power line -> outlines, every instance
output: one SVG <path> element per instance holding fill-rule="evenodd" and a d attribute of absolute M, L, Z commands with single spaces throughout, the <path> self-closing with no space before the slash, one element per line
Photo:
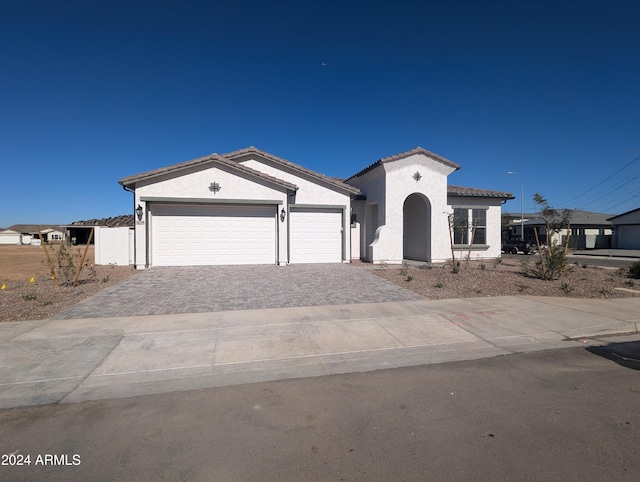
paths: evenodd
<path fill-rule="evenodd" d="M 610 212 L 616 207 L 627 203 L 638 197 L 640 194 L 640 193 L 638 193 L 612 206 L 606 206 L 608 207 L 604 210 Z"/>
<path fill-rule="evenodd" d="M 637 179 L 639 174 L 636 175 L 627 180 L 620 183 L 614 186 L 608 191 L 601 195 L 582 205 L 582 207 L 588 206 L 593 204 L 603 198 L 609 195 Z"/>
<path fill-rule="evenodd" d="M 574 197 L 563 203 L 560 203 L 560 205 L 569 205 L 569 203 L 587 194 L 600 186 L 615 176 L 635 162 L 640 158 L 640 154 L 638 154 L 628 163 L 602 181 L 588 189 L 582 193 Z"/>

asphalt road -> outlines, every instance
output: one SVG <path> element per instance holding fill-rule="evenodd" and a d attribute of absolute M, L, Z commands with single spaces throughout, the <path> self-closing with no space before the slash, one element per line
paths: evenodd
<path fill-rule="evenodd" d="M 272 480 L 487 480 L 640 480 L 640 371 L 640 340 L 620 337 L 602 341 L 618 343 L 600 348 L 577 348 L 504 356 L 488 359 L 364 373 L 291 380 L 140 397 L 0 411 L 0 454 L 6 454 L 2 461 L 15 462 L 17 456 L 30 456 L 31 466 L 0 465 L 0 480 Z M 67 462 L 66 466 L 34 465 L 37 461 Z"/>

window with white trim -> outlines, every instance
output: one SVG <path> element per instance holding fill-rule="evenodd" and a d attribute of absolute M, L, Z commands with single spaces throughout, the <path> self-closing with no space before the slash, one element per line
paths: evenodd
<path fill-rule="evenodd" d="M 455 245 L 469 245 L 469 239 L 472 239 L 472 245 L 486 245 L 487 241 L 487 209 L 461 208 L 454 208 L 453 213 L 453 236 Z"/>

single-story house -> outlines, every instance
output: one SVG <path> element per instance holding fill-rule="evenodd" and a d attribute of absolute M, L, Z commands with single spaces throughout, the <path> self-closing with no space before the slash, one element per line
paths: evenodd
<path fill-rule="evenodd" d="M 502 214 L 502 229 L 503 239 L 506 240 L 510 238 L 522 238 L 523 227 L 523 223 L 531 219 L 539 217 L 539 213 L 519 213 L 507 212 Z"/>
<path fill-rule="evenodd" d="M 17 245 L 21 244 L 22 237 L 21 233 L 13 230 L 7 229 L 3 229 L 0 233 L 0 245 Z"/>
<path fill-rule="evenodd" d="M 329 177 L 256 148 L 250 147 L 222 155 L 214 154 L 124 178 L 119 181 L 124 189 L 133 193 L 135 218 L 134 263 L 138 269 L 153 266 L 246 264 L 337 263 L 360 259 L 376 263 L 401 263 L 405 258 L 438 263 L 451 258 L 452 247 L 477 258 L 500 258 L 501 236 L 501 204 L 514 197 L 509 193 L 448 185 L 447 178 L 459 165 L 425 149 L 418 148 L 379 160 L 345 180 Z M 451 231 L 450 226 L 455 218 L 457 229 Z"/>
<path fill-rule="evenodd" d="M 612 248 L 617 249 L 640 249 L 640 208 L 638 208 L 607 219 L 612 223 L 613 235 Z"/>
<path fill-rule="evenodd" d="M 581 210 L 567 210 L 569 214 L 570 229 L 561 229 L 556 232 L 551 233 L 551 242 L 560 245 L 564 245 L 567 235 L 570 234 L 569 243 L 569 247 L 579 249 L 606 249 L 611 247 L 611 239 L 612 233 L 611 222 L 607 219 L 612 215 Z M 525 239 L 535 244 L 535 236 L 534 229 L 537 231 L 540 242 L 544 244 L 546 241 L 546 221 L 539 212 L 535 217 L 524 222 Z M 554 219 L 560 219 L 562 215 L 559 210 L 555 210 L 556 216 Z"/>
<path fill-rule="evenodd" d="M 65 239 L 64 234 L 64 230 L 61 226 L 57 225 L 18 224 L 11 226 L 0 233 L 0 244 L 31 244 L 40 242 L 40 233 L 46 242 L 61 242 Z"/>

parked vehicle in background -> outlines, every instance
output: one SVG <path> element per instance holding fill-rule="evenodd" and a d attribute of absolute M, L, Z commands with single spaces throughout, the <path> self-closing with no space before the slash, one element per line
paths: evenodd
<path fill-rule="evenodd" d="M 521 251 L 524 254 L 529 254 L 536 251 L 536 247 L 535 246 L 520 238 L 511 238 L 502 243 L 502 252 L 509 254 L 516 254 Z"/>

